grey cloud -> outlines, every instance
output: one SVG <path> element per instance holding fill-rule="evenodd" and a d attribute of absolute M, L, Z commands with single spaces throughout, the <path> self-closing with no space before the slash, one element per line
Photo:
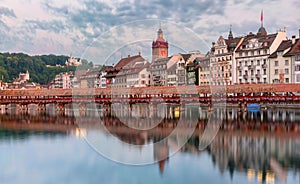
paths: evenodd
<path fill-rule="evenodd" d="M 76 11 L 70 11 L 67 6 L 61 7 L 55 7 L 50 4 L 45 3 L 44 6 L 47 10 L 52 12 L 60 16 L 65 16 L 68 22 L 81 31 L 88 38 L 95 36 L 95 34 L 101 34 L 101 31 L 107 30 L 109 27 L 132 21 L 144 19 L 155 16 L 159 19 L 170 20 L 181 23 L 186 26 L 190 26 L 202 16 L 219 15 L 223 15 L 226 2 L 221 0 L 213 1 L 209 0 L 195 1 L 177 1 L 173 0 L 163 1 L 145 1 L 135 0 L 134 3 L 130 4 L 126 2 L 117 3 L 113 5 L 116 9 L 114 14 L 111 7 L 104 3 L 90 0 L 90 1 L 83 2 L 83 7 L 87 8 Z M 99 31 L 92 35 L 85 30 L 89 23 Z"/>
<path fill-rule="evenodd" d="M 9 29 L 9 28 L 1 19 L 0 22 L 1 32 L 8 31 Z"/>
<path fill-rule="evenodd" d="M 16 16 L 13 10 L 5 7 L 0 7 L 0 17 L 3 16 L 11 17 L 16 18 Z"/>
<path fill-rule="evenodd" d="M 38 29 L 43 30 L 51 31 L 57 33 L 58 33 L 66 28 L 65 27 L 64 24 L 60 21 L 55 20 L 51 21 L 47 21 L 31 20 L 26 20 L 25 23 L 33 32 Z"/>
<path fill-rule="evenodd" d="M 67 15 L 69 12 L 69 10 L 67 6 L 60 7 L 56 7 L 52 5 L 48 2 L 44 2 L 42 5 L 45 10 L 50 12 L 54 14 L 54 15 L 56 14 L 63 15 Z"/>

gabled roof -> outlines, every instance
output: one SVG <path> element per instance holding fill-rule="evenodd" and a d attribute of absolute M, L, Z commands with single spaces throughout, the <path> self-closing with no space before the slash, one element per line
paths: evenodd
<path fill-rule="evenodd" d="M 291 48 L 292 44 L 292 40 L 283 40 L 275 52 L 274 52 L 268 57 L 271 58 L 275 58 L 277 57 L 277 53 L 280 52 L 282 52 L 286 50 L 287 49 Z"/>
<path fill-rule="evenodd" d="M 209 66 L 210 61 L 210 57 L 207 55 L 204 57 L 196 57 L 195 59 L 198 64 L 199 65 L 203 67 L 204 66 Z"/>
<path fill-rule="evenodd" d="M 299 38 L 295 40 L 295 44 L 293 44 L 290 50 L 285 54 L 284 53 L 284 57 L 291 56 L 293 56 L 297 54 L 300 54 L 300 39 Z"/>
<path fill-rule="evenodd" d="M 230 50 L 235 49 L 235 47 L 237 47 L 242 38 L 243 37 L 238 37 L 230 39 L 225 39 L 226 44 L 229 51 L 232 51 Z"/>
<path fill-rule="evenodd" d="M 131 65 L 131 67 L 127 67 L 127 66 L 125 67 L 121 70 L 120 71 L 117 75 L 117 76 L 124 75 L 132 74 L 136 74 L 140 72 L 144 69 L 149 67 L 150 65 L 151 64 L 147 61 L 143 61 L 145 62 L 141 62 L 134 64 L 136 65 Z"/>
<path fill-rule="evenodd" d="M 190 58 L 192 54 L 181 54 L 184 60 L 186 61 Z"/>
<path fill-rule="evenodd" d="M 166 70 L 168 71 L 175 71 L 177 67 L 177 63 L 175 63 Z"/>
<path fill-rule="evenodd" d="M 159 58 L 152 62 L 151 65 L 151 66 L 154 65 L 166 64 L 170 59 L 172 57 L 168 57 L 166 58 Z"/>
<path fill-rule="evenodd" d="M 142 60 L 140 61 L 146 60 L 140 55 L 136 55 L 134 56 L 129 56 L 125 58 L 123 58 L 112 68 L 108 68 L 108 72 L 110 70 L 114 70 L 118 71 L 122 69 L 125 66 L 134 60 Z"/>
<path fill-rule="evenodd" d="M 246 48 L 246 45 L 248 45 L 249 41 L 253 39 L 258 39 L 256 40 L 260 43 L 262 43 L 262 45 L 259 49 L 269 48 L 271 46 L 275 39 L 277 35 L 277 33 L 273 34 L 271 34 L 263 36 L 260 36 L 252 34 L 247 35 L 244 39 L 240 46 L 238 47 L 237 52 L 245 50 L 253 50 L 258 48 Z"/>

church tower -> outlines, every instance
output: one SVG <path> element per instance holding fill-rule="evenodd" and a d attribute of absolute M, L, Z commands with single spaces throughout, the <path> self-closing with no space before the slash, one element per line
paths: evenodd
<path fill-rule="evenodd" d="M 157 33 L 157 37 L 156 41 L 153 41 L 152 46 L 152 62 L 159 58 L 167 58 L 168 56 L 168 43 L 163 37 L 163 32 L 161 28 L 160 27 Z"/>

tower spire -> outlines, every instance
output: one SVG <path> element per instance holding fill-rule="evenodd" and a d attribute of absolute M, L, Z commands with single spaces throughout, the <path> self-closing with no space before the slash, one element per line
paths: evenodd
<path fill-rule="evenodd" d="M 230 25 L 230 29 L 228 37 L 228 39 L 233 39 L 232 29 L 232 25 Z"/>

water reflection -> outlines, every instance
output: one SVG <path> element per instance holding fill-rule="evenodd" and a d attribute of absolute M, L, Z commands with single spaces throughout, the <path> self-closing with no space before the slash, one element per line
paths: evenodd
<path fill-rule="evenodd" d="M 271 109 L 254 113 L 240 112 L 234 108 L 224 108 L 211 112 L 204 108 L 198 109 L 196 113 L 191 113 L 197 116 L 197 120 L 196 129 L 185 145 L 180 150 L 181 153 L 190 155 L 192 157 L 207 153 L 210 155 L 211 161 L 218 169 L 221 174 L 228 173 L 232 179 L 236 173 L 244 174 L 245 178 L 249 181 L 268 183 L 294 181 L 298 181 L 296 176 L 300 175 L 300 114 L 299 110 L 282 109 Z M 53 116 L 46 114 L 39 114 L 35 115 L 25 114 L 2 114 L 0 117 L 0 142 L 4 142 L 14 140 L 25 140 L 33 136 L 65 136 L 69 135 L 84 136 L 95 133 L 104 132 L 101 128 L 92 125 L 101 120 L 110 134 L 106 134 L 106 142 L 113 144 L 112 138 L 116 138 L 123 142 L 139 146 L 146 145 L 150 143 L 158 143 L 153 145 L 153 149 L 151 153 L 147 153 L 154 160 L 158 162 L 158 168 L 162 175 L 167 163 L 173 160 L 169 158 L 171 149 L 176 146 L 177 140 L 173 138 L 166 140 L 165 137 L 169 136 L 174 129 L 178 124 L 178 118 L 166 118 L 156 117 L 146 123 L 155 123 L 159 122 L 155 128 L 144 130 L 133 129 L 123 124 L 119 117 L 99 117 L 89 116 L 83 117 L 85 124 L 79 129 L 74 116 Z M 207 149 L 202 151 L 198 149 L 204 130 L 209 122 L 208 118 L 212 114 L 222 121 L 222 125 L 217 135 Z M 126 117 L 128 122 L 139 124 L 143 127 L 143 121 L 134 117 Z M 187 123 L 189 120 L 189 116 L 182 117 Z"/>

